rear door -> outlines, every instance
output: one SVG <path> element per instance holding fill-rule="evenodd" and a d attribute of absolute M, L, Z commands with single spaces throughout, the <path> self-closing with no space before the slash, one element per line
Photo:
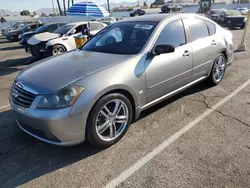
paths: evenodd
<path fill-rule="evenodd" d="M 175 47 L 175 51 L 171 53 L 162 54 L 149 57 L 146 63 L 146 70 L 147 94 L 148 102 L 155 100 L 173 91 L 178 89 L 183 86 L 188 84 L 190 82 L 192 69 L 192 50 L 190 44 L 188 44 L 183 23 L 181 19 L 179 19 L 170 22 L 164 27 L 159 36 L 155 44 L 155 46 L 159 44 L 170 44 Z"/>
<path fill-rule="evenodd" d="M 189 29 L 189 39 L 193 54 L 193 62 L 192 81 L 193 81 L 206 76 L 209 74 L 210 68 L 215 58 L 214 47 L 216 44 L 216 42 L 213 36 L 210 36 L 208 28 L 204 20 L 202 19 L 197 18 L 193 17 L 189 17 L 189 18 L 184 20 L 185 24 L 187 24 L 187 25 Z"/>

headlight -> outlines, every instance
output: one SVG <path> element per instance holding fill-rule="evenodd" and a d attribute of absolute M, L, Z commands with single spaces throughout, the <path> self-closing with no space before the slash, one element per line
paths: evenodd
<path fill-rule="evenodd" d="M 42 108 L 51 109 L 68 107 L 73 105 L 82 92 L 83 92 L 84 88 L 79 86 L 69 86 L 57 92 L 56 94 L 52 95 L 43 95 L 37 105 L 37 108 Z"/>
<path fill-rule="evenodd" d="M 247 18 L 243 18 L 245 19 L 242 21 L 246 22 Z"/>

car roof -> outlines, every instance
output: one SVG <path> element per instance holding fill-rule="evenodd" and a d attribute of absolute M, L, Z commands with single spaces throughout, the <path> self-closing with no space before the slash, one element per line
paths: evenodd
<path fill-rule="evenodd" d="M 68 25 L 76 25 L 87 24 L 89 22 L 93 22 L 91 21 L 85 21 L 83 22 L 76 22 L 66 24 Z"/>
<path fill-rule="evenodd" d="M 55 22 L 53 23 L 48 23 L 44 25 L 49 25 L 62 24 L 67 24 L 65 23 L 57 22 L 59 23 Z"/>
<path fill-rule="evenodd" d="M 161 14 L 147 15 L 132 17 L 119 21 L 120 22 L 128 22 L 132 21 L 130 22 L 136 21 L 140 22 L 140 21 L 142 22 L 147 21 L 156 22 L 160 22 L 165 19 L 173 17 L 178 15 L 182 15 L 180 14 L 175 13 L 173 14 Z"/>

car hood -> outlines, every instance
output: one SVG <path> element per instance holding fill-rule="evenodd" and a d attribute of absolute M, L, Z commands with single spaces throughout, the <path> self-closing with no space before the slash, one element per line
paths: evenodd
<path fill-rule="evenodd" d="M 22 39 L 23 38 L 36 34 L 36 32 L 34 31 L 28 31 L 30 32 L 26 32 L 22 34 L 21 35 Z"/>
<path fill-rule="evenodd" d="M 24 86 L 30 89 L 36 93 L 34 94 L 51 94 L 76 81 L 97 72 L 124 61 L 133 55 L 119 55 L 103 53 L 95 52 L 91 52 L 80 50 L 76 50 L 71 52 L 55 57 L 40 61 L 27 68 L 20 73 L 17 78 Z"/>
<path fill-rule="evenodd" d="M 53 39 L 61 37 L 60 34 L 46 32 L 44 33 L 37 34 L 32 37 L 28 40 L 28 44 L 33 45 L 35 45 L 41 42 L 48 41 L 52 39 Z"/>

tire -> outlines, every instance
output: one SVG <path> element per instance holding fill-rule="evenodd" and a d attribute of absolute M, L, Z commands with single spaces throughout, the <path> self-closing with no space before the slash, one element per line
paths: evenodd
<path fill-rule="evenodd" d="M 66 52 L 66 50 L 64 46 L 60 45 L 54 45 L 52 48 L 52 56 L 54 56 L 62 54 L 65 52 Z"/>
<path fill-rule="evenodd" d="M 223 80 L 226 70 L 227 65 L 226 60 L 226 58 L 224 54 L 220 53 L 215 60 L 209 76 L 208 79 L 209 83 L 213 86 L 217 85 Z M 224 62 L 218 62 L 222 60 Z M 220 70 L 222 72 L 217 72 Z"/>
<path fill-rule="evenodd" d="M 228 27 L 228 29 L 232 30 L 234 28 L 233 25 L 230 24 Z"/>
<path fill-rule="evenodd" d="M 242 29 L 246 28 L 245 27 L 245 25 L 243 25 L 239 28 Z"/>
<path fill-rule="evenodd" d="M 106 148 L 116 143 L 124 136 L 128 129 L 128 128 L 132 121 L 132 116 L 133 112 L 131 104 L 127 97 L 119 93 L 112 93 L 100 98 L 94 106 L 89 115 L 87 122 L 86 133 L 86 137 L 89 142 L 93 145 L 99 148 Z M 121 107 L 122 106 L 116 115 L 108 115 L 107 111 L 105 105 L 112 114 L 114 112 L 114 108 L 119 102 Z M 118 122 L 115 125 L 114 122 Z M 114 117 L 119 117 L 117 119 Z M 126 115 L 124 115 L 127 114 L 127 118 Z M 114 133 L 116 134 L 111 134 Z"/>

